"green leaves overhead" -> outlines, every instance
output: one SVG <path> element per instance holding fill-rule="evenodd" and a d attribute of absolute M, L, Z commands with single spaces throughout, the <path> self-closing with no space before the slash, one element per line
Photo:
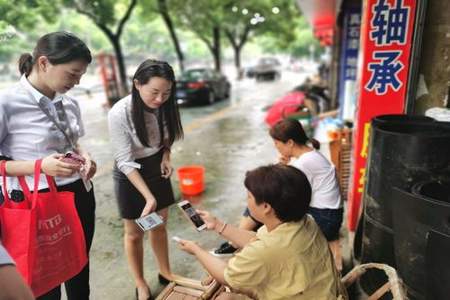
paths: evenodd
<path fill-rule="evenodd" d="M 180 69 L 184 58 L 188 62 L 192 60 L 205 59 L 205 51 L 209 50 L 215 63 L 220 65 L 221 55 L 231 53 L 223 48 L 232 46 L 235 56 L 240 54 L 249 42 L 253 46 L 247 48 L 246 56 L 255 49 L 299 55 L 308 54 L 311 43 L 319 47 L 301 13 L 293 0 L 114 0 L 0 0 L 0 32 L 7 35 L 8 40 L 3 42 L 1 51 L 4 59 L 13 56 L 15 47 L 17 51 L 28 50 L 38 37 L 46 32 L 58 30 L 69 30 L 86 40 L 95 50 L 120 51 L 120 40 L 123 45 L 124 56 L 145 55 L 160 55 L 167 58 L 177 58 L 180 62 Z M 9 38 L 10 32 L 15 34 L 14 38 Z M 165 15 L 160 12 L 164 8 Z M 235 62 L 239 66 L 239 58 Z M 155 20 L 159 25 L 154 25 Z M 129 10 L 133 3 L 133 9 Z M 122 35 L 122 31 L 128 32 Z"/>
<path fill-rule="evenodd" d="M 122 12 L 126 9 L 125 5 L 123 1 L 111 0 L 62 0 L 64 6 L 73 8 L 89 16 L 95 23 L 109 25 L 115 25 L 118 19 L 117 15 L 122 15 L 119 13 L 121 5 L 123 9 Z"/>
<path fill-rule="evenodd" d="M 54 22 L 57 18 L 57 13 L 59 9 L 58 1 L 32 0 L 18 0 L 14 1 L 8 0 L 0 0 L 0 9 L 1 23 L 10 25 L 20 30 L 24 30 L 31 29 L 35 26 L 37 22 Z"/>

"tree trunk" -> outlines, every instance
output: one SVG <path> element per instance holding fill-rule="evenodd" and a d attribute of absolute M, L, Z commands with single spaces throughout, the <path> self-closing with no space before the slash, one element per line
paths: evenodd
<path fill-rule="evenodd" d="M 121 95 L 127 95 L 129 92 L 128 85 L 128 81 L 124 59 L 120 42 L 119 38 L 116 36 L 112 36 L 114 37 L 110 37 L 111 42 L 113 46 L 118 66 L 119 74 L 121 85 Z"/>
<path fill-rule="evenodd" d="M 213 29 L 213 45 L 212 50 L 214 58 L 215 70 L 219 71 L 220 73 L 221 69 L 221 57 L 220 32 L 220 28 L 217 26 L 216 25 Z"/>
<path fill-rule="evenodd" d="M 104 33 L 112 44 L 114 49 L 115 54 L 118 67 L 120 83 L 120 90 L 119 95 L 124 96 L 129 93 L 128 85 L 128 81 L 124 59 L 120 42 L 120 38 L 124 28 L 125 24 L 129 19 L 133 10 L 136 6 L 138 0 L 131 0 L 127 9 L 125 13 L 118 23 L 117 32 L 114 34 L 112 30 L 108 28 L 106 24 L 99 22 L 97 16 L 84 7 L 76 1 L 73 2 L 74 7 L 78 13 L 82 14 L 86 16 L 92 20 Z"/>
<path fill-rule="evenodd" d="M 234 55 L 234 61 L 238 79 L 239 80 L 243 78 L 243 72 L 241 68 L 241 60 L 240 56 L 241 52 L 241 47 L 234 47 L 233 45 Z"/>
<path fill-rule="evenodd" d="M 247 41 L 248 37 L 251 27 L 247 25 L 244 30 L 241 37 L 239 42 L 237 41 L 236 32 L 232 32 L 229 30 L 225 30 L 225 33 L 234 51 L 234 61 L 236 69 L 237 75 L 237 79 L 239 80 L 243 78 L 243 71 L 241 68 L 241 51 L 243 47 Z"/>
<path fill-rule="evenodd" d="M 169 31 L 177 56 L 179 64 L 180 71 L 184 71 L 184 56 L 180 46 L 179 41 L 174 28 L 173 23 L 170 16 L 168 12 L 166 0 L 158 0 L 158 3 L 159 11 Z"/>

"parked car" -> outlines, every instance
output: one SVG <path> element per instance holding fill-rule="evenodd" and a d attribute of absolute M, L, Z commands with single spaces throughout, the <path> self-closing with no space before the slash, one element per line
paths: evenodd
<path fill-rule="evenodd" d="M 177 90 L 176 93 L 177 100 L 179 104 L 185 103 L 198 104 L 211 104 L 220 99 L 224 99 L 229 97 L 231 88 L 231 85 L 226 77 L 221 73 L 209 68 L 196 68 L 194 69 L 190 69 L 183 72 L 176 85 Z"/>
<path fill-rule="evenodd" d="M 247 77 L 254 78 L 258 81 L 263 80 L 273 80 L 281 78 L 281 64 L 277 58 L 271 57 L 264 57 L 266 58 L 261 58 L 255 66 L 248 68 L 247 73 Z"/>

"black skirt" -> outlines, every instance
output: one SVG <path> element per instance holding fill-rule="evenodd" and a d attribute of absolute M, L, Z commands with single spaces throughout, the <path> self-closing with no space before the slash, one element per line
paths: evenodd
<path fill-rule="evenodd" d="M 161 176 L 161 170 L 160 166 L 162 159 L 163 151 L 161 151 L 151 156 L 135 160 L 135 162 L 141 164 L 141 169 L 138 170 L 156 200 L 157 204 L 156 211 L 162 210 L 175 202 L 174 195 L 171 183 L 170 178 L 166 179 Z M 141 194 L 121 171 L 115 167 L 113 173 L 114 183 L 114 187 L 120 215 L 124 219 L 134 219 L 139 218 L 145 205 L 145 200 Z"/>

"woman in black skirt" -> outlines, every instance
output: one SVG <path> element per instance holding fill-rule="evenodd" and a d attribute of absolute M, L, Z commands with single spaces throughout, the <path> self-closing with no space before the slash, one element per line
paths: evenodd
<path fill-rule="evenodd" d="M 124 221 L 125 233 L 125 248 L 130 268 L 136 282 L 136 298 L 141 299 L 151 299 L 150 290 L 143 273 L 143 243 L 144 233 L 136 224 L 134 220 L 155 211 L 166 220 L 168 216 L 168 206 L 174 203 L 174 197 L 170 180 L 173 169 L 170 162 L 170 149 L 174 141 L 183 138 L 183 131 L 175 96 L 175 78 L 173 70 L 170 65 L 165 62 L 153 60 L 146 60 L 138 68 L 133 78 L 132 94 L 115 103 L 108 116 L 110 135 L 115 151 L 114 186 L 120 214 Z M 167 233 L 165 225 L 152 229 L 149 234 L 151 243 L 159 268 L 159 281 L 166 284 L 173 279 L 169 263 Z"/>

